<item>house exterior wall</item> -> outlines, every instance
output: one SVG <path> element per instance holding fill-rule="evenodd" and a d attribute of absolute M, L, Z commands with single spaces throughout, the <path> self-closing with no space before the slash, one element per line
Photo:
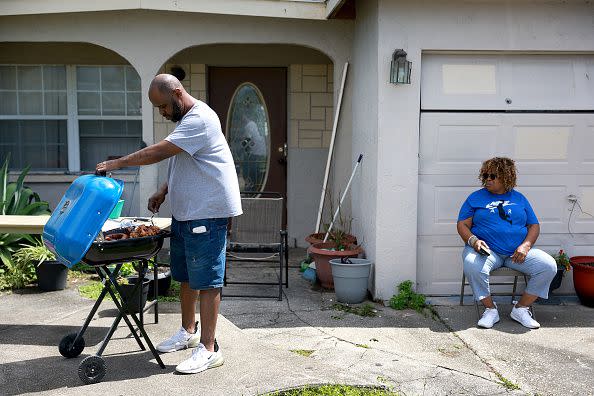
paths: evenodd
<path fill-rule="evenodd" d="M 353 127 L 352 150 L 353 158 L 360 153 L 365 154 L 360 169 L 353 182 L 352 195 L 353 232 L 364 246 L 368 258 L 374 260 L 372 271 L 370 290 L 375 293 L 378 276 L 387 276 L 384 271 L 394 271 L 390 264 L 376 261 L 378 247 L 376 243 L 378 209 L 378 158 L 377 154 L 378 146 L 378 73 L 378 6 L 376 1 L 365 1 L 357 9 L 357 21 L 355 29 L 355 39 L 353 45 L 353 64 L 350 71 L 351 90 L 357 94 L 352 100 Z"/>
<path fill-rule="evenodd" d="M 250 54 L 239 51 L 217 58 L 217 49 L 205 51 L 205 55 L 212 57 L 204 61 L 186 61 L 182 56 L 188 48 L 195 48 L 199 52 L 201 46 L 224 45 L 284 45 L 314 49 L 323 55 L 314 55 L 298 49 L 284 65 L 290 68 L 291 64 L 314 65 L 323 58 L 325 64 L 311 68 L 302 65 L 302 77 L 318 77 L 326 80 L 323 89 L 310 82 L 300 88 L 314 96 L 320 96 L 321 101 L 311 101 L 317 120 L 299 120 L 318 122 L 323 121 L 323 125 L 304 124 L 303 129 L 319 135 L 320 145 L 312 148 L 305 137 L 289 150 L 288 189 L 289 211 L 295 213 L 289 223 L 290 237 L 302 246 L 304 237 L 313 228 L 324 167 L 329 138 L 328 119 L 333 117 L 329 110 L 337 101 L 337 87 L 333 84 L 341 70 L 327 66 L 331 62 L 342 64 L 349 59 L 353 21 L 319 21 L 148 11 L 106 12 L 0 17 L 0 42 L 72 42 L 91 43 L 109 49 L 128 61 L 137 70 L 142 82 L 142 109 L 143 141 L 149 145 L 157 141 L 172 127 L 155 116 L 147 95 L 148 87 L 153 77 L 168 62 L 190 66 L 190 92 L 200 96 L 206 93 L 205 79 L 207 71 L 202 68 L 204 64 L 244 66 L 280 66 L 268 62 L 260 65 Z M 145 199 L 155 191 L 164 174 L 162 166 L 141 167 L 135 205 L 140 214 L 146 214 Z M 338 132 L 345 144 L 350 145 L 351 112 L 345 111 Z M 335 158 L 348 157 L 350 152 L 338 151 Z M 268 53 L 263 59 L 274 59 L 274 53 Z M 302 64 L 297 62 L 297 56 L 304 53 Z M 302 220 L 303 216 L 299 212 L 311 218 L 311 222 Z M 289 128 L 289 143 L 293 135 Z M 299 220 L 300 228 L 294 224 Z M 219 61 L 210 62 L 213 57 Z"/>
<path fill-rule="evenodd" d="M 565 52 L 594 53 L 593 4 L 581 1 L 489 1 L 479 2 L 457 1 L 378 1 L 357 2 L 356 43 L 364 25 L 374 25 L 364 15 L 376 20 L 377 38 L 369 33 L 365 44 L 355 47 L 354 56 L 356 60 L 354 67 L 361 67 L 358 48 L 377 47 L 377 56 L 373 61 L 377 70 L 377 95 L 370 89 L 365 96 L 357 98 L 357 104 L 353 108 L 354 129 L 358 129 L 360 119 L 366 116 L 367 108 L 358 104 L 373 101 L 377 107 L 377 128 L 363 130 L 370 152 L 375 149 L 372 142 L 377 141 L 377 207 L 359 204 L 354 206 L 354 216 L 363 219 L 363 228 L 375 229 L 375 246 L 366 246 L 367 255 L 376 262 L 376 283 L 373 291 L 376 298 L 387 299 L 393 294 L 395 285 L 406 279 L 416 279 L 417 257 L 417 233 L 418 169 L 421 67 L 421 54 L 425 51 L 470 51 Z M 396 86 L 389 83 L 391 53 L 398 48 L 404 48 L 413 64 L 411 85 Z M 359 196 L 366 196 L 368 189 L 364 183 L 356 185 Z"/>

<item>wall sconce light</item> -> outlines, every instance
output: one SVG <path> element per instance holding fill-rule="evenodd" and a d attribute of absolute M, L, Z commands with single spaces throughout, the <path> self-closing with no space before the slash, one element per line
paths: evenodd
<path fill-rule="evenodd" d="M 391 63 L 390 78 L 390 83 L 397 84 L 410 84 L 411 71 L 412 63 L 406 59 L 407 53 L 402 49 L 396 49 L 393 54 Z"/>

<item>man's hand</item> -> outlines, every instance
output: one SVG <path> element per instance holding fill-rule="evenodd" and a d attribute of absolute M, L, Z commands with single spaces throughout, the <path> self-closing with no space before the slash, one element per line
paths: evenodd
<path fill-rule="evenodd" d="M 119 169 L 121 167 L 119 164 L 118 160 L 106 160 L 108 161 L 101 162 L 96 165 L 96 171 L 100 173 L 103 172 L 107 172 Z"/>
<path fill-rule="evenodd" d="M 157 213 L 162 203 L 164 202 L 166 193 L 161 190 L 159 190 L 149 198 L 148 203 L 148 210 L 153 213 Z"/>
<path fill-rule="evenodd" d="M 527 255 L 527 254 L 531 248 L 531 244 L 527 242 L 524 242 L 516 249 L 514 253 L 511 257 L 513 262 L 518 263 L 522 263 L 524 262 Z"/>

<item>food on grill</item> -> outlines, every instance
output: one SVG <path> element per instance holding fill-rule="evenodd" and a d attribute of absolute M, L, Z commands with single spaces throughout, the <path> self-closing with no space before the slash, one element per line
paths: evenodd
<path fill-rule="evenodd" d="M 153 225 L 149 226 L 143 225 L 138 225 L 134 230 L 130 232 L 130 238 L 136 238 L 140 237 L 151 236 L 159 234 L 160 230 L 159 227 Z"/>
<path fill-rule="evenodd" d="M 122 232 L 113 233 L 105 236 L 105 241 L 113 241 L 117 240 L 137 238 L 157 235 L 162 231 L 159 227 L 152 225 L 148 226 L 144 225 L 140 225 L 136 227 L 129 227 L 122 229 L 118 229 L 122 231 Z"/>
<path fill-rule="evenodd" d="M 115 234 L 111 234 L 105 237 L 105 240 L 108 241 L 116 240 L 127 239 L 129 238 L 128 234 L 124 233 L 113 233 Z"/>

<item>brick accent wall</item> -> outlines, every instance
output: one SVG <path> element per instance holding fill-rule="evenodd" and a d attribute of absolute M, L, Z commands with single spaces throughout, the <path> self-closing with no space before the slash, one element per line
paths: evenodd
<path fill-rule="evenodd" d="M 186 72 L 186 76 L 182 82 L 182 84 L 186 90 L 188 92 L 194 97 L 205 102 L 206 102 L 206 66 L 203 64 L 182 64 L 181 66 Z M 160 141 L 173 131 L 175 123 L 167 120 L 160 115 L 158 109 L 153 108 L 153 114 L 155 141 Z M 159 71 L 163 73 L 170 70 L 172 64 L 167 64 Z"/>
<path fill-rule="evenodd" d="M 289 128 L 288 132 L 289 140 L 289 146 L 295 148 L 325 148 L 329 147 L 333 123 L 333 65 L 320 65 L 294 64 L 289 67 Z"/>

